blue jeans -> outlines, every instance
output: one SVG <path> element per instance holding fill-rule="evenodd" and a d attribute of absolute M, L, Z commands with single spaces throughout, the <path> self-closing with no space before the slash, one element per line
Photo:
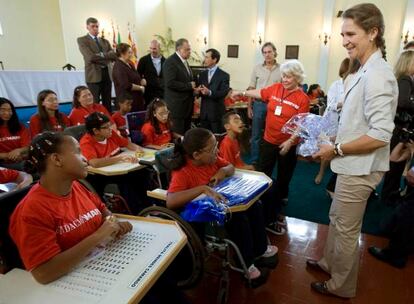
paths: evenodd
<path fill-rule="evenodd" d="M 251 150 L 251 157 L 252 163 L 257 163 L 259 156 L 260 144 L 262 140 L 264 131 L 266 115 L 267 111 L 267 104 L 263 102 L 255 100 L 253 103 L 253 110 L 252 127 Z"/>

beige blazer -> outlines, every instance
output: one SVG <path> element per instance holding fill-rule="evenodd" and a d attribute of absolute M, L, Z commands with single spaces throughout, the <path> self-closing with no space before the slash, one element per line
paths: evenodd
<path fill-rule="evenodd" d="M 331 162 L 332 171 L 339 174 L 354 175 L 368 175 L 373 172 L 379 171 L 383 172 L 389 170 L 390 141 L 394 127 L 394 117 L 396 112 L 398 97 L 398 87 L 396 79 L 390 66 L 382 57 L 382 52 L 379 50 L 374 53 L 353 77 L 346 84 L 344 94 L 344 103 L 339 123 L 338 132 L 335 142 L 343 144 L 355 140 L 363 135 L 367 135 L 375 139 L 389 143 L 385 146 L 367 154 L 357 155 L 346 155 L 343 157 L 336 157 Z"/>
<path fill-rule="evenodd" d="M 103 51 L 101 55 L 97 44 L 89 34 L 78 38 L 77 41 L 80 51 L 83 56 L 85 64 L 85 81 L 88 83 L 96 83 L 102 80 L 102 67 L 108 67 L 109 71 L 109 75 L 112 75 L 112 69 L 113 63 L 117 58 L 117 57 L 110 44 L 108 40 L 100 38 L 98 39 Z"/>

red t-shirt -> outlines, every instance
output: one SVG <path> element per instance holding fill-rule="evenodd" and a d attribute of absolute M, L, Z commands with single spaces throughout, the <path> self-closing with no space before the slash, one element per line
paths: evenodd
<path fill-rule="evenodd" d="M 226 166 L 230 164 L 230 163 L 221 157 L 217 157 L 216 163 L 209 165 L 195 166 L 190 159 L 187 159 L 187 163 L 183 167 L 178 170 L 172 171 L 172 174 L 170 184 L 168 190 L 169 193 L 179 192 L 185 190 L 186 190 L 202 185 L 207 185 L 212 177 L 216 174 L 219 169 Z"/>
<path fill-rule="evenodd" d="M 0 152 L 5 153 L 9 152 L 16 149 L 28 146 L 30 144 L 31 138 L 30 140 L 30 135 L 28 129 L 22 125 L 20 131 L 19 131 L 14 135 L 10 134 L 9 130 L 7 126 L 2 125 L 1 127 L 0 125 Z"/>
<path fill-rule="evenodd" d="M 114 122 L 112 119 L 111 115 L 108 111 L 103 105 L 95 103 L 93 103 L 90 107 L 86 108 L 81 106 L 78 108 L 73 108 L 70 114 L 69 113 L 69 118 L 71 122 L 71 125 L 75 126 L 80 124 L 84 124 L 85 122 L 85 118 L 90 114 L 95 112 L 99 112 L 105 115 L 110 119 L 113 124 Z"/>
<path fill-rule="evenodd" d="M 118 111 L 117 111 L 112 115 L 112 119 L 116 125 L 118 129 L 121 128 L 126 128 L 127 126 L 127 122 L 124 116 Z"/>
<path fill-rule="evenodd" d="M 9 232 L 18 249 L 23 262 L 27 270 L 31 270 L 46 262 L 58 254 L 74 246 L 97 230 L 102 225 L 102 213 L 107 209 L 98 196 L 88 191 L 75 180 L 72 185 L 72 190 L 70 194 L 64 197 L 58 196 L 49 192 L 38 183 L 30 191 L 17 206 L 10 219 Z"/>
<path fill-rule="evenodd" d="M 162 145 L 171 142 L 172 137 L 171 132 L 168 128 L 166 124 L 160 123 L 159 126 L 160 126 L 161 134 L 157 134 L 154 127 L 153 126 L 150 122 L 147 122 L 142 126 L 141 131 L 144 136 L 143 146 L 150 145 Z"/>
<path fill-rule="evenodd" d="M 13 182 L 18 178 L 19 174 L 19 172 L 15 170 L 4 168 L 0 167 L 0 182 L 1 184 L 6 183 Z"/>
<path fill-rule="evenodd" d="M 230 136 L 226 135 L 222 140 L 220 143 L 219 152 L 220 157 L 221 157 L 226 160 L 232 164 L 237 168 L 244 168 L 242 167 L 246 165 L 245 164 L 241 158 L 240 152 L 240 148 L 239 143 L 237 139 L 232 139 Z"/>
<path fill-rule="evenodd" d="M 64 113 L 60 113 L 61 117 L 62 117 L 62 121 L 65 126 L 59 124 L 57 119 L 53 116 L 54 117 L 49 117 L 49 122 L 51 126 L 51 130 L 50 131 L 60 132 L 64 130 L 64 128 L 70 126 L 71 124 L 70 120 L 68 118 Z M 30 122 L 30 126 L 31 136 L 33 137 L 38 134 L 44 131 L 42 128 L 41 124 L 41 120 L 39 114 L 36 114 L 31 117 Z"/>
<path fill-rule="evenodd" d="M 280 83 L 276 83 L 260 91 L 262 100 L 268 103 L 264 135 L 264 139 L 271 144 L 280 144 L 290 138 L 290 134 L 281 133 L 282 128 L 287 121 L 296 114 L 309 112 L 309 97 L 300 89 L 290 92 L 284 89 L 283 85 Z M 276 114 L 277 107 L 282 111 L 278 114 Z"/>
<path fill-rule="evenodd" d="M 102 158 L 110 156 L 114 156 L 120 152 L 120 147 L 126 147 L 129 143 L 128 139 L 124 138 L 120 136 L 113 130 L 112 131 L 111 137 L 99 143 L 92 135 L 88 133 L 83 136 L 80 141 L 80 148 L 83 156 L 88 160 L 99 158 Z"/>

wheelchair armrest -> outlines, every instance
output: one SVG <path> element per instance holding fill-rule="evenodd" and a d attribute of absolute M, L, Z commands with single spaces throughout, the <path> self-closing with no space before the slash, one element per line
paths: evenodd
<path fill-rule="evenodd" d="M 140 159 L 139 162 L 139 164 L 151 167 L 155 164 L 154 163 L 153 161 L 143 160 L 145 159 Z"/>
<path fill-rule="evenodd" d="M 154 198 L 159 200 L 166 201 L 167 197 L 167 190 L 162 189 L 160 188 L 156 188 L 156 189 L 149 191 L 147 191 L 147 196 L 150 197 Z"/>

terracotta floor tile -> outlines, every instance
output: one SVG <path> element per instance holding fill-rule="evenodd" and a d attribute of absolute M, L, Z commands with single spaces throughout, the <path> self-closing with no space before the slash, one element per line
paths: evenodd
<path fill-rule="evenodd" d="M 320 295 L 310 289 L 310 282 L 325 280 L 329 278 L 327 274 L 306 270 L 306 258 L 319 258 L 322 254 L 328 230 L 328 226 L 296 219 L 288 218 L 288 233 L 283 236 L 270 236 L 271 242 L 279 247 L 279 264 L 276 270 L 272 272 L 267 283 L 256 289 L 247 288 L 241 275 L 232 271 L 230 275 L 231 280 L 228 304 L 258 303 L 263 304 L 343 304 L 409 304 L 414 303 L 414 258 L 410 259 L 405 269 L 396 269 L 375 259 L 367 252 L 367 248 L 373 245 L 382 247 L 388 243 L 387 239 L 369 235 L 361 235 L 360 242 L 361 259 L 357 297 L 349 300 Z M 186 292 L 193 304 L 216 303 L 219 280 L 216 276 L 206 275 L 197 287 Z"/>

